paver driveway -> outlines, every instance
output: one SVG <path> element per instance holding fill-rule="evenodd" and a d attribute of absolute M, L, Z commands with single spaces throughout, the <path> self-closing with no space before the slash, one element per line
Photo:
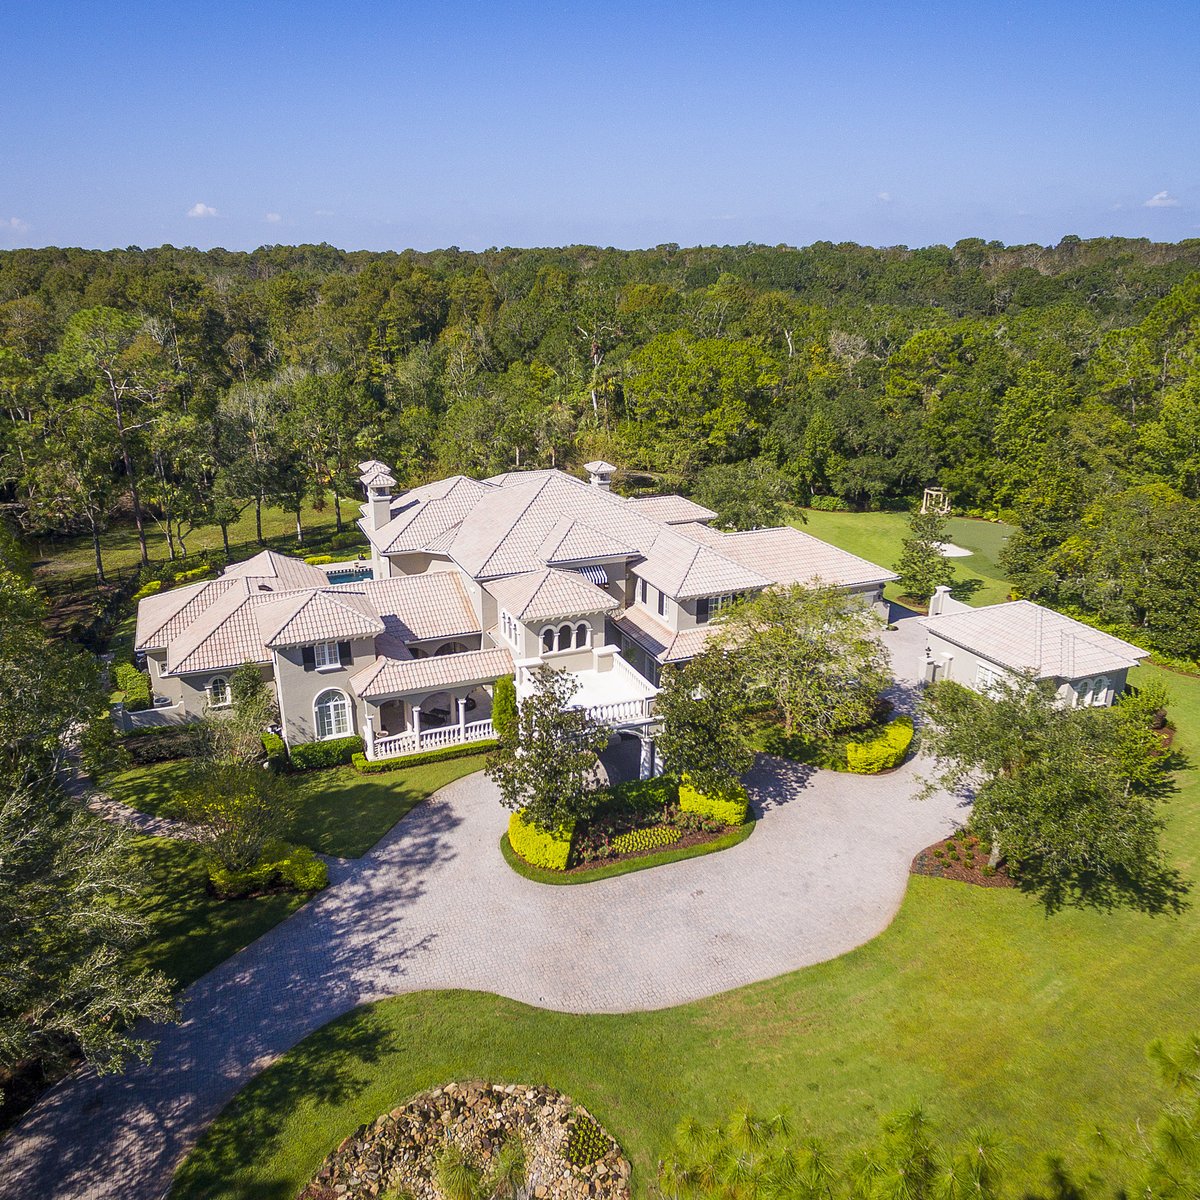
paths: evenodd
<path fill-rule="evenodd" d="M 838 955 L 873 937 L 889 923 L 902 898 L 913 853 L 945 834 L 963 815 L 949 796 L 915 801 L 912 763 L 889 776 L 865 779 L 761 759 L 749 781 L 762 820 L 750 839 L 729 851 L 592 884 L 557 888 L 528 882 L 508 870 L 496 847 L 507 817 L 482 774 L 461 779 L 418 808 L 362 860 L 335 866 L 333 885 L 289 919 L 196 983 L 185 995 L 184 1023 L 161 1030 L 154 1060 L 120 1078 L 75 1077 L 50 1093 L 0 1146 L 0 1197 L 7 1200 L 89 1197 L 159 1200 L 179 1161 L 234 1091 L 303 1036 L 360 1003 L 406 991 L 458 987 L 494 992 L 538 1006 L 577 1012 L 610 1012 L 671 1006 L 791 971 Z"/>

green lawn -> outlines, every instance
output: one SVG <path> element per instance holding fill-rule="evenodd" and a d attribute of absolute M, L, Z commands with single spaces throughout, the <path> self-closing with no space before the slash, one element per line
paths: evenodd
<path fill-rule="evenodd" d="M 148 938 L 130 958 L 136 967 L 160 969 L 182 989 L 298 909 L 307 898 L 292 893 L 235 901 L 219 901 L 206 894 L 207 873 L 197 846 L 174 840 L 139 836 L 133 840 L 132 865 L 144 872 L 150 884 L 139 908 L 148 925 Z"/>
<path fill-rule="evenodd" d="M 541 1011 L 489 995 L 456 992 L 407 995 L 366 1007 L 312 1035 L 241 1092 L 215 1123 L 176 1179 L 175 1197 L 291 1197 L 326 1153 L 353 1129 L 421 1089 L 456 1077 L 539 1082 L 565 1090 L 596 1113 L 630 1153 L 642 1196 L 673 1125 L 686 1114 L 715 1119 L 742 1098 L 766 1110 L 787 1106 L 801 1125 L 833 1141 L 867 1137 L 878 1115 L 920 1098 L 950 1136 L 980 1122 L 998 1131 L 1007 1144 L 1013 1177 L 1023 1186 L 1041 1179 L 1041 1155 L 1056 1150 L 1077 1170 L 1095 1166 L 1100 1152 L 1085 1130 L 1098 1121 L 1125 1135 L 1159 1100 L 1143 1049 L 1156 1036 L 1177 1037 L 1200 1026 L 1200 906 L 1177 917 L 1073 910 L 1050 917 L 1021 893 L 914 876 L 897 919 L 879 939 L 828 963 L 682 1008 L 615 1016 L 578 1016 Z M 1178 867 L 1195 879 L 1200 838 L 1200 773 L 1191 769 L 1169 808 L 1168 846 Z M 1141 668 L 1142 678 L 1158 673 L 1171 687 L 1181 750 L 1200 755 L 1200 680 Z"/>
<path fill-rule="evenodd" d="M 90 537 L 42 537 L 28 540 L 26 544 L 40 584 L 51 589 L 65 577 L 78 577 L 89 580 L 94 577 L 94 561 Z M 271 506 L 263 509 L 263 537 L 274 549 L 294 553 L 314 553 L 307 543 L 329 536 L 336 528 L 333 501 L 331 495 L 319 511 L 307 500 L 301 512 L 306 545 L 296 543 L 294 514 Z M 140 560 L 136 529 L 130 519 L 114 525 L 100 537 L 105 568 L 113 571 L 136 566 Z M 258 552 L 253 506 L 249 505 L 229 530 L 232 557 L 237 560 Z M 193 531 L 186 541 L 189 554 L 222 549 L 221 530 L 215 525 Z M 149 556 L 153 562 L 169 558 L 165 536 L 148 516 L 146 526 Z M 342 499 L 343 525 L 352 531 L 358 515 L 359 500 Z"/>
<path fill-rule="evenodd" d="M 819 538 L 885 567 L 895 568 L 907 530 L 906 514 L 880 512 L 858 513 L 796 510 L 789 522 Z M 1009 525 L 965 518 L 950 518 L 948 524 L 952 543 L 974 552 L 970 557 L 952 559 L 958 579 L 978 589 L 962 596 L 975 606 L 1005 601 L 1010 587 L 997 560 L 999 552 L 1012 530 Z M 889 599 L 899 598 L 899 589 L 893 584 L 885 590 Z"/>
<path fill-rule="evenodd" d="M 412 808 L 440 788 L 483 767 L 485 755 L 473 755 L 375 775 L 362 775 L 350 766 L 289 776 L 284 780 L 296 799 L 295 811 L 282 837 L 335 857 L 354 858 L 363 855 Z M 181 761 L 136 767 L 104 782 L 112 795 L 140 811 L 156 815 L 173 815 L 173 802 L 188 779 L 189 763 Z"/>

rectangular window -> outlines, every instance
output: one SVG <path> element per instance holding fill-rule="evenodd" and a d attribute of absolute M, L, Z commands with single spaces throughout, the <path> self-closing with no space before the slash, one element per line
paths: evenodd
<path fill-rule="evenodd" d="M 696 608 L 696 620 L 698 625 L 703 625 L 708 623 L 710 619 L 711 598 L 703 597 L 697 601 Z"/>
<path fill-rule="evenodd" d="M 665 617 L 667 612 L 667 599 L 665 593 L 660 590 L 657 593 L 657 610 L 660 617 Z"/>
<path fill-rule="evenodd" d="M 977 668 L 976 683 L 978 691 L 989 692 L 998 684 L 1001 675 L 996 669 L 984 664 L 979 664 Z"/>
<path fill-rule="evenodd" d="M 648 583 L 642 578 L 639 582 L 639 591 L 641 604 L 648 607 Z"/>
<path fill-rule="evenodd" d="M 331 642 L 327 643 L 319 643 L 314 646 L 314 660 L 317 670 L 325 670 L 340 667 L 341 661 L 337 643 Z"/>

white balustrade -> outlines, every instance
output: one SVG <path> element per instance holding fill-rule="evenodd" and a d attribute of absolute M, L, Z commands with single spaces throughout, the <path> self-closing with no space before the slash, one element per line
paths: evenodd
<path fill-rule="evenodd" d="M 456 745 L 491 739 L 495 736 L 491 720 L 481 720 L 468 723 L 462 727 L 456 724 L 432 728 L 424 728 L 418 732 L 411 730 L 398 734 L 374 738 L 373 759 L 380 759 L 433 750 Z"/>
<path fill-rule="evenodd" d="M 642 698 L 592 706 L 587 711 L 592 719 L 605 724 L 615 724 L 624 721 L 640 720 L 649 715 L 648 702 Z"/>

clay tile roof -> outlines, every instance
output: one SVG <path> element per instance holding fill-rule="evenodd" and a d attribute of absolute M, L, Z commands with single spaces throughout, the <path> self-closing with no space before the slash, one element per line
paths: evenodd
<path fill-rule="evenodd" d="M 368 700 L 409 693 L 430 692 L 450 687 L 489 682 L 513 671 L 513 660 L 510 652 L 502 647 L 417 659 L 378 658 L 350 679 L 350 686 L 355 693 Z"/>
<path fill-rule="evenodd" d="M 615 466 L 604 460 L 594 460 L 583 465 L 584 469 L 590 473 L 601 474 L 606 473 L 610 474 L 618 470 Z"/>
<path fill-rule="evenodd" d="M 191 584 L 144 598 L 138 604 L 134 645 L 136 650 L 155 650 L 164 648 L 206 608 L 232 585 L 231 581 L 218 579 Z"/>
<path fill-rule="evenodd" d="M 232 669 L 244 662 L 265 662 L 270 657 L 261 637 L 255 611 L 258 605 L 271 598 L 271 594 L 254 591 L 250 580 L 236 580 L 181 633 L 168 644 L 167 671 L 173 675 L 220 669 Z"/>
<path fill-rule="evenodd" d="M 630 608 L 614 620 L 614 624 L 624 633 L 640 645 L 660 663 L 667 663 L 687 661 L 702 651 L 718 627 L 711 625 L 703 626 L 680 632 L 673 631 L 640 608 Z"/>
<path fill-rule="evenodd" d="M 1033 672 L 1037 678 L 1073 679 L 1132 667 L 1149 653 L 1132 644 L 1029 601 L 1014 601 L 922 618 L 920 623 L 930 632 L 992 662 L 1016 670 Z"/>
<path fill-rule="evenodd" d="M 388 637 L 400 643 L 429 640 L 480 632 L 479 618 L 457 571 L 441 571 L 423 575 L 364 581 L 335 586 L 333 592 L 356 591 L 366 596 L 381 617 Z"/>
<path fill-rule="evenodd" d="M 361 476 L 366 476 L 372 474 L 377 471 L 382 471 L 386 472 L 390 470 L 386 463 L 373 459 L 369 459 L 357 464 L 357 468 Z"/>
<path fill-rule="evenodd" d="M 384 632 L 384 623 L 367 597 L 360 592 L 326 588 L 284 597 L 259 606 L 258 618 L 263 644 L 273 649 L 336 641 L 374 637 Z"/>
<path fill-rule="evenodd" d="M 520 620 L 531 621 L 562 618 L 612 610 L 619 607 L 619 602 L 611 595 L 574 572 L 547 568 L 488 582 L 486 587 L 501 607 Z"/>
<path fill-rule="evenodd" d="M 743 591 L 759 590 L 774 582 L 768 577 L 743 566 L 720 553 L 693 540 L 681 536 L 673 530 L 664 530 L 644 560 L 632 568 L 632 573 L 669 595 L 681 600 Z"/>
<path fill-rule="evenodd" d="M 394 487 L 396 483 L 394 476 L 384 468 L 361 476 L 361 483 L 366 487 L 372 488 L 385 487 Z"/>
<path fill-rule="evenodd" d="M 372 542 L 384 553 L 426 550 L 430 542 L 461 522 L 464 516 L 494 490 L 489 485 L 461 476 L 454 476 L 420 488 L 411 489 L 392 505 L 392 518 L 378 530 L 370 534 Z"/>
<path fill-rule="evenodd" d="M 563 518 L 555 526 L 547 536 L 539 551 L 543 561 L 550 565 L 596 559 L 634 556 L 638 554 L 637 550 L 613 535 L 599 531 L 581 522 Z"/>
<path fill-rule="evenodd" d="M 899 578 L 894 572 L 845 551 L 790 526 L 739 532 L 724 532 L 698 524 L 675 527 L 679 535 L 702 544 L 781 585 L 817 580 L 833 586 L 859 586 L 890 581 Z"/>
<path fill-rule="evenodd" d="M 222 578 L 253 578 L 258 582 L 259 590 L 270 590 L 281 591 L 299 588 L 324 586 L 329 582 L 324 571 L 299 559 L 269 550 L 265 550 L 249 559 L 230 565 L 222 573 Z"/>
<path fill-rule="evenodd" d="M 625 502 L 634 510 L 650 519 L 670 525 L 711 520 L 717 516 L 715 512 L 687 498 L 676 495 L 658 495 L 630 498 Z"/>

